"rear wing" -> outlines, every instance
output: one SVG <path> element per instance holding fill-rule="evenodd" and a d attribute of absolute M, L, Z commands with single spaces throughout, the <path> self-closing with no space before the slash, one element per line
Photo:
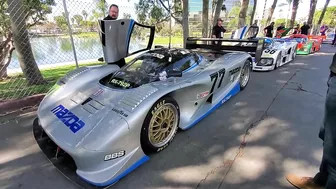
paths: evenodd
<path fill-rule="evenodd" d="M 254 56 L 256 62 L 260 60 L 264 46 L 264 39 L 260 38 L 261 39 L 229 39 L 207 38 L 202 38 L 188 37 L 186 43 L 186 49 L 197 50 L 210 50 L 210 52 L 217 53 L 234 52 L 236 51 L 241 52 L 245 52 L 249 53 L 253 58 Z"/>

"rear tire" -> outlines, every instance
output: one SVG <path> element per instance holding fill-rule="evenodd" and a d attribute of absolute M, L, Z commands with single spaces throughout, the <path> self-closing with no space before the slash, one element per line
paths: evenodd
<path fill-rule="evenodd" d="M 240 90 L 244 90 L 248 83 L 250 78 L 250 73 L 251 67 L 250 69 L 251 62 L 250 60 L 246 60 L 243 67 L 242 68 L 240 75 Z"/>
<path fill-rule="evenodd" d="M 175 136 L 179 126 L 180 116 L 180 112 L 179 107 L 176 101 L 172 97 L 165 96 L 157 101 L 151 108 L 148 113 L 145 119 L 142 127 L 140 141 L 141 139 L 141 144 L 143 149 L 146 154 L 155 153 L 159 152 L 166 148 L 172 141 Z"/>

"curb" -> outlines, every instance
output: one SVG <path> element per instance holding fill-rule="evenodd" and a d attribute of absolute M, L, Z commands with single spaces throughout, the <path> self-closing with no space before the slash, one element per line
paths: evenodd
<path fill-rule="evenodd" d="M 22 111 L 22 109 L 24 109 L 29 108 L 33 106 L 37 106 L 43 99 L 45 95 L 46 94 L 36 94 L 38 95 L 34 95 L 26 97 L 19 99 L 8 100 L 3 102 L 0 102 L 0 115 L 5 114 L 9 114 L 16 111 Z"/>

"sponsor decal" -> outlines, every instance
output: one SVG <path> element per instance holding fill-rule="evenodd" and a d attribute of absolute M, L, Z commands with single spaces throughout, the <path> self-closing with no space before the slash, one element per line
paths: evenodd
<path fill-rule="evenodd" d="M 122 151 L 110 154 L 105 155 L 104 160 L 105 161 L 107 161 L 119 158 L 124 156 L 125 154 L 125 150 Z"/>
<path fill-rule="evenodd" d="M 110 82 L 110 83 L 118 85 L 122 87 L 127 88 L 131 86 L 130 83 L 124 82 L 126 81 L 121 81 L 116 79 L 112 79 Z"/>
<path fill-rule="evenodd" d="M 104 92 L 104 90 L 100 88 L 92 95 L 97 96 L 98 96 Z"/>
<path fill-rule="evenodd" d="M 232 75 L 240 71 L 241 67 L 238 67 L 229 71 L 229 74 Z"/>
<path fill-rule="evenodd" d="M 119 110 L 115 108 L 113 108 L 112 111 L 116 112 L 116 113 L 125 117 L 128 117 L 128 113 L 127 115 L 123 110 Z"/>
<path fill-rule="evenodd" d="M 62 105 L 59 105 L 57 106 L 50 111 L 60 120 L 74 133 L 78 132 L 79 130 L 85 126 L 85 123 L 77 117 L 77 116 L 67 109 Z"/>
<path fill-rule="evenodd" d="M 201 99 L 209 95 L 210 92 L 208 91 L 207 91 L 197 94 L 197 99 Z"/>
<path fill-rule="evenodd" d="M 232 95 L 230 95 L 226 97 L 222 100 L 222 105 L 224 103 L 231 98 Z"/>

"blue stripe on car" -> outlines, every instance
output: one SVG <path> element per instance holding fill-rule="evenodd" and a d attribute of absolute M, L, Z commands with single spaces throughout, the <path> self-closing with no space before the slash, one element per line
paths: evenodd
<path fill-rule="evenodd" d="M 221 105 L 231 98 L 232 97 L 236 95 L 240 90 L 240 84 L 238 81 L 235 85 L 227 95 L 214 106 L 214 107 L 207 111 L 207 112 L 197 119 L 184 129 L 185 130 L 186 130 L 192 127 L 198 123 L 199 122 L 206 117 L 215 110 Z"/>
<path fill-rule="evenodd" d="M 247 27 L 248 26 L 244 26 L 244 27 L 239 39 L 242 39 L 245 31 Z"/>
<path fill-rule="evenodd" d="M 127 169 L 115 178 L 109 181 L 107 181 L 103 183 L 95 183 L 88 180 L 84 178 L 79 175 L 79 176 L 87 182 L 93 185 L 102 187 L 107 186 L 114 184 L 124 177 L 125 176 L 131 172 L 144 163 L 149 160 L 149 156 L 145 156 L 147 155 L 143 156 L 143 157 L 133 164 Z"/>

